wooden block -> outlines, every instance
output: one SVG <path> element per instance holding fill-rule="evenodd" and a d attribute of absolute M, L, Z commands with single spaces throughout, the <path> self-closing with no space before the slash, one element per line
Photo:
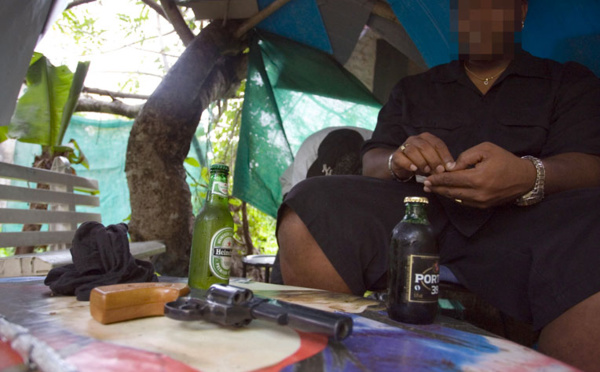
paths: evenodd
<path fill-rule="evenodd" d="M 107 324 L 144 317 L 153 316 L 160 316 L 164 315 L 164 305 L 168 302 L 174 301 L 179 297 L 187 295 L 190 291 L 189 287 L 184 283 L 127 283 L 98 287 L 93 289 L 90 295 L 90 313 L 95 320 L 103 324 Z"/>

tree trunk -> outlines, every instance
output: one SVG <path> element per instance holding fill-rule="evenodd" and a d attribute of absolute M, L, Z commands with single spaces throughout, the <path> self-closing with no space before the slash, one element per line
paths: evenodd
<path fill-rule="evenodd" d="M 211 101 L 226 96 L 244 78 L 247 67 L 246 58 L 241 53 L 246 46 L 232 36 L 237 25 L 230 21 L 225 29 L 217 22 L 212 22 L 190 44 L 143 107 L 133 125 L 128 144 L 125 170 L 129 187 L 132 213 L 129 229 L 133 241 L 163 240 L 167 247 L 166 253 L 154 258 L 155 269 L 163 275 L 183 276 L 187 275 L 193 220 L 190 190 L 185 180 L 186 176 L 183 163 L 189 151 L 192 138 L 196 130 L 201 114 Z"/>
<path fill-rule="evenodd" d="M 242 219 L 242 228 L 245 246 L 246 249 L 245 254 L 250 255 L 258 253 L 253 244 L 249 229 L 249 225 L 247 209 L 247 204 L 244 200 L 241 205 Z"/>

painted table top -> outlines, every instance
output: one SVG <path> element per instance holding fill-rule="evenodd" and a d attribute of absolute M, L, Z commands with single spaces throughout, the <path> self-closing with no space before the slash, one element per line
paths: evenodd
<path fill-rule="evenodd" d="M 388 319 L 383 305 L 376 301 L 358 297 L 302 288 L 251 282 L 241 279 L 233 279 L 231 284 L 249 288 L 256 294 L 330 311 L 339 311 L 351 315 L 354 321 L 353 334 L 342 342 L 334 342 L 323 336 L 299 332 L 287 328 L 256 320 L 245 328 L 231 329 L 204 322 L 181 322 L 164 317 L 152 317 L 107 325 L 103 325 L 90 318 L 89 302 L 79 302 L 73 297 L 52 297 L 40 278 L 27 278 L 19 280 L 0 280 L 0 372 L 10 368 L 17 370 L 24 368 L 23 355 L 30 355 L 42 370 L 73 371 L 174 371 L 447 371 L 575 371 L 571 367 L 523 346 L 490 335 L 465 323 L 439 316 L 433 325 L 417 326 L 399 323 Z"/>

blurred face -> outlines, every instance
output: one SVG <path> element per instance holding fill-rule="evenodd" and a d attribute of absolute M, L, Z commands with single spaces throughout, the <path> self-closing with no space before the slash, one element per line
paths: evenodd
<path fill-rule="evenodd" d="M 512 58 L 515 52 L 515 41 L 520 43 L 520 34 L 522 27 L 523 16 L 527 10 L 527 1 L 515 0 L 451 0 L 451 20 L 452 30 L 458 38 L 459 52 L 459 59 L 482 60 L 494 60 Z"/>

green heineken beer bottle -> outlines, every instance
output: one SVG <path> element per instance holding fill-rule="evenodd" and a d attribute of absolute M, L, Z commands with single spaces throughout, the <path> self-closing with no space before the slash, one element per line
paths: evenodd
<path fill-rule="evenodd" d="M 233 220 L 228 207 L 228 187 L 227 180 L 229 169 L 227 165 L 215 164 L 210 167 L 210 180 L 205 203 L 195 220 L 190 258 L 188 285 L 193 288 L 208 289 L 213 283 L 228 284 L 229 278 L 233 245 Z"/>
<path fill-rule="evenodd" d="M 427 324 L 433 322 L 438 310 L 439 276 L 439 254 L 437 244 L 430 224 L 427 218 L 426 207 L 428 203 L 428 199 L 424 197 L 408 197 L 404 198 L 405 206 L 405 216 L 393 229 L 390 246 L 389 259 L 387 307 L 389 317 L 400 322 L 416 324 Z"/>

